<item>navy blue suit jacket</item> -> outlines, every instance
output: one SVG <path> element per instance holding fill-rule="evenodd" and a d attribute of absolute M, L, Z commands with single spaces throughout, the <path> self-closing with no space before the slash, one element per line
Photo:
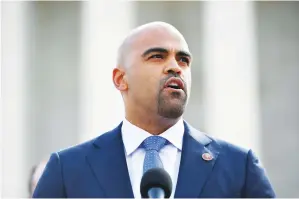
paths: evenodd
<path fill-rule="evenodd" d="M 184 121 L 185 129 L 181 160 L 178 179 L 174 197 L 177 198 L 198 198 L 202 197 L 206 198 L 215 197 L 220 198 L 224 197 L 237 198 L 243 197 L 258 198 L 262 198 L 275 197 L 275 194 L 265 173 L 258 160 L 254 155 L 252 151 L 243 149 L 223 141 L 209 137 L 193 128 Z M 34 198 L 62 198 L 66 197 L 75 198 L 134 198 L 127 167 L 124 148 L 121 133 L 121 123 L 117 128 L 85 143 L 52 154 L 43 174 L 38 183 L 33 195 Z M 205 153 L 210 153 L 214 158 L 209 161 L 205 161 L 201 155 Z"/>

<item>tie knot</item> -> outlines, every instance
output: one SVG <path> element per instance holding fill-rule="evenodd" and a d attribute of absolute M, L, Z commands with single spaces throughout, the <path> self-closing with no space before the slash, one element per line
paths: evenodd
<path fill-rule="evenodd" d="M 158 136 L 151 136 L 147 138 L 143 141 L 143 147 L 144 147 L 146 151 L 151 150 L 155 150 L 159 152 L 159 151 L 166 143 L 166 139 L 162 137 Z"/>

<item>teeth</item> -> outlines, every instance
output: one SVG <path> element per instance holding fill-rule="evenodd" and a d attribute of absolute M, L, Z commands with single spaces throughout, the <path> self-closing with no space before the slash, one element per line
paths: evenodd
<path fill-rule="evenodd" d="M 169 86 L 178 86 L 178 84 L 176 83 L 173 83 L 169 84 Z"/>

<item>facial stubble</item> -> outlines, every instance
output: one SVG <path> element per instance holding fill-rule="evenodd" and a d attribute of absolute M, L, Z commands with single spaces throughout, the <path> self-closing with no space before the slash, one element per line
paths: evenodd
<path fill-rule="evenodd" d="M 184 112 L 187 102 L 188 97 L 187 94 L 186 89 L 184 90 L 184 94 L 178 91 L 179 92 L 171 92 L 167 97 L 164 92 L 165 92 L 164 89 L 160 89 L 158 95 L 157 103 L 158 113 L 161 116 L 165 118 L 174 119 L 181 117 Z M 172 103 L 171 100 L 178 100 L 181 102 L 179 103 Z M 161 81 L 162 84 L 160 85 L 164 85 L 165 81 Z"/>

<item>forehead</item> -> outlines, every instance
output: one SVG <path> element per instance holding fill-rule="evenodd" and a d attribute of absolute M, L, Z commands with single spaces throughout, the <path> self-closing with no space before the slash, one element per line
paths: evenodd
<path fill-rule="evenodd" d="M 165 28 L 156 28 L 158 29 L 153 29 L 141 32 L 133 41 L 131 46 L 133 51 L 140 54 L 150 48 L 159 47 L 165 48 L 171 51 L 184 51 L 189 52 L 188 44 L 180 33 L 174 30 L 170 30 Z"/>

